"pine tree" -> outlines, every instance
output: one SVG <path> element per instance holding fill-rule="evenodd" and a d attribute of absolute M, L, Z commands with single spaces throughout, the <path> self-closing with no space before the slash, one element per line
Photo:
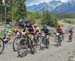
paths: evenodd
<path fill-rule="evenodd" d="M 17 14 L 19 17 L 20 18 L 24 18 L 22 19 L 26 18 L 26 9 L 25 0 L 17 0 L 19 1 L 18 6 Z"/>
<path fill-rule="evenodd" d="M 25 19 L 27 14 L 26 13 L 26 9 L 25 0 L 11 0 L 13 1 L 11 7 L 11 16 L 12 20 L 17 20 L 21 18 Z"/>

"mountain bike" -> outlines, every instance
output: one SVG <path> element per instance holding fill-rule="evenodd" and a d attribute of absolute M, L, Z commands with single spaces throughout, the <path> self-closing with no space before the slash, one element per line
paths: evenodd
<path fill-rule="evenodd" d="M 33 47 L 33 43 L 30 37 L 32 35 L 28 33 L 27 33 L 23 36 L 22 36 L 19 42 L 18 47 L 18 51 L 17 49 L 18 56 L 23 57 L 27 55 L 28 53 L 28 49 L 30 49 L 30 53 L 32 54 L 36 53 L 36 49 L 34 45 Z"/>
<path fill-rule="evenodd" d="M 49 44 L 50 44 L 49 40 L 48 35 L 42 34 L 40 37 L 40 49 L 44 50 L 42 49 L 46 48 L 49 48 Z"/>
<path fill-rule="evenodd" d="M 2 54 L 4 50 L 4 43 L 2 38 L 0 38 L 0 54 Z"/>
<path fill-rule="evenodd" d="M 61 43 L 63 39 L 62 34 L 58 33 L 56 33 L 56 45 L 57 47 L 62 45 L 61 44 Z"/>

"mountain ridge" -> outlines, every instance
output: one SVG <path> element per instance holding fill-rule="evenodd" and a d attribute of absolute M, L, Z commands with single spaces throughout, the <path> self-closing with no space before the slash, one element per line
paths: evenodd
<path fill-rule="evenodd" d="M 27 10 L 30 12 L 34 12 L 39 11 L 37 12 L 42 12 L 46 10 L 47 10 L 51 13 L 56 14 L 69 13 L 75 13 L 75 0 L 70 0 L 66 2 L 57 1 L 53 0 L 54 1 L 51 1 L 47 3 L 43 2 L 45 3 L 41 3 L 37 5 L 29 6 L 28 5 Z"/>

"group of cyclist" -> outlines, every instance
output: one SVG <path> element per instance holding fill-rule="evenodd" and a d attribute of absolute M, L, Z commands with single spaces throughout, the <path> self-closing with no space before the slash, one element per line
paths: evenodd
<path fill-rule="evenodd" d="M 49 35 L 49 29 L 45 26 L 41 29 L 36 25 L 38 24 L 32 24 L 32 23 L 28 21 L 24 24 L 23 25 L 20 21 L 19 26 L 17 26 L 17 28 L 15 30 L 16 34 L 18 32 L 20 32 L 21 35 L 25 35 L 27 33 L 31 34 L 31 39 L 33 42 L 33 46 L 34 44 L 35 39 L 34 41 L 35 38 L 35 35 L 42 34 L 43 33 L 47 35 L 48 33 Z M 20 26 L 21 28 L 22 29 L 19 28 Z"/>
<path fill-rule="evenodd" d="M 35 34 L 45 34 L 45 35 L 49 35 L 50 34 L 50 31 L 51 29 L 48 28 L 48 26 L 45 25 L 40 29 L 40 27 L 39 28 L 37 24 L 32 24 L 30 21 L 26 21 L 25 23 L 24 21 L 19 21 L 17 26 L 16 25 L 15 32 L 17 34 L 18 31 L 21 35 L 25 35 L 26 33 L 30 33 L 32 35 L 31 38 L 34 42 Z M 59 33 L 60 35 L 62 35 L 63 38 L 64 38 L 64 28 L 61 27 L 61 26 L 59 26 L 56 28 L 56 33 Z M 9 34 L 10 32 L 7 31 L 4 33 L 5 34 L 4 39 L 6 40 L 6 39 L 9 39 L 10 40 L 11 37 L 10 34 Z M 72 38 L 72 35 L 73 35 L 73 28 L 71 28 L 68 31 L 69 32 L 70 36 L 69 36 L 69 41 L 72 41 L 72 40 L 70 40 Z M 8 36 L 5 35 L 8 33 Z M 7 43 L 6 41 L 5 43 Z M 48 38 L 50 38 L 48 37 Z M 5 39 L 5 38 L 7 38 Z"/>
<path fill-rule="evenodd" d="M 31 34 L 32 35 L 31 38 L 33 42 L 35 38 L 35 34 L 42 34 L 40 35 L 45 34 L 47 37 L 50 33 L 50 30 L 52 30 L 47 27 L 49 26 L 44 25 L 40 30 L 40 26 L 39 28 L 37 24 L 33 24 L 29 21 L 26 21 L 25 23 L 22 21 L 20 21 L 18 26 L 16 27 L 15 31 L 18 32 L 19 32 L 23 35 L 25 35 L 26 32 L 27 34 L 27 32 Z M 60 33 L 58 34 L 62 35 L 63 40 L 64 38 L 64 28 L 60 26 L 59 25 L 56 29 L 56 33 Z M 68 31 L 70 35 L 69 37 L 69 41 L 72 41 L 73 32 L 73 28 L 70 28 Z M 19 28 L 20 26 L 21 28 L 22 29 Z M 48 36 L 47 38 L 49 38 Z"/>
<path fill-rule="evenodd" d="M 14 32 L 15 36 L 21 36 L 23 37 L 27 35 L 27 34 L 30 35 L 30 39 L 32 43 L 31 43 L 33 47 L 32 48 L 36 45 L 34 44 L 38 44 L 36 46 L 40 45 L 39 44 L 38 42 L 42 39 L 42 44 L 46 47 L 44 48 L 49 48 L 49 45 L 50 39 L 49 39 L 51 34 L 55 34 L 55 37 L 59 40 L 57 42 L 57 46 L 61 46 L 61 43 L 64 39 L 64 32 L 65 34 L 64 30 L 65 31 L 63 27 L 59 26 L 57 27 L 55 32 L 53 33 L 51 33 L 51 28 L 46 25 L 42 25 L 44 26 L 42 28 L 37 25 L 38 24 L 32 23 L 29 21 L 19 21 L 17 26 L 15 28 Z M 2 38 L 4 43 L 7 44 L 11 39 L 11 32 L 10 30 L 9 32 L 7 28 L 4 33 L 4 37 Z M 69 36 L 68 40 L 69 38 L 68 42 L 72 42 L 73 32 L 73 28 L 71 27 L 68 31 Z M 39 37 L 41 36 L 41 39 L 36 41 L 36 39 L 39 39 L 35 37 L 38 36 L 36 37 L 40 36 Z M 40 46 L 41 48 L 41 43 Z M 23 40 L 25 40 L 24 38 Z M 26 40 L 28 40 L 27 38 Z M 16 38 L 17 37 L 15 37 L 15 38 Z M 21 37 L 21 39 L 22 39 L 22 38 Z M 29 42 L 28 41 L 28 43 L 29 43 Z M 18 45 L 17 44 L 17 46 L 18 46 Z M 32 50 L 32 49 L 31 48 L 31 50 Z"/>

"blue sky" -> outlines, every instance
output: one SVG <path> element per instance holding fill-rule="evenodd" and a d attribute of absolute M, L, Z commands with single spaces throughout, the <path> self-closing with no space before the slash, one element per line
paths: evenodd
<path fill-rule="evenodd" d="M 36 4 L 39 4 L 40 3 L 52 1 L 53 0 L 26 0 L 26 5 L 29 6 Z M 68 0 L 62 0 L 60 1 L 66 2 Z"/>

